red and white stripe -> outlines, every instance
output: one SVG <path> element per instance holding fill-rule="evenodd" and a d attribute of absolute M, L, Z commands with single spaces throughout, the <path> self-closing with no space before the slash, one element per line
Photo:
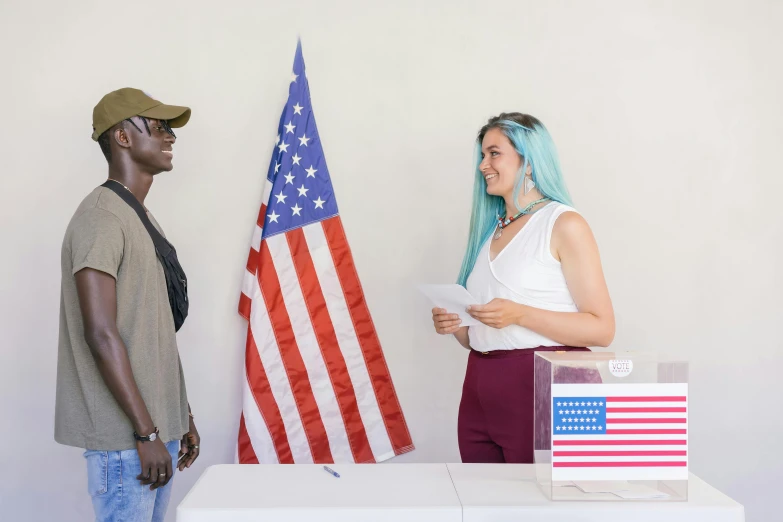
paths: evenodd
<path fill-rule="evenodd" d="M 553 385 L 553 395 L 606 397 L 606 424 L 604 434 L 574 435 L 555 433 L 552 437 L 552 462 L 553 480 L 688 480 L 688 411 L 687 384 L 661 383 L 634 384 Z"/>
<path fill-rule="evenodd" d="M 239 463 L 286 463 L 379 462 L 414 449 L 368 309 L 339 216 L 261 240 L 266 205 L 262 205 L 253 237 L 238 310 L 249 322 L 246 346 L 244 400 L 238 440 Z M 266 183 L 263 202 L 269 200 L 271 183 Z"/>

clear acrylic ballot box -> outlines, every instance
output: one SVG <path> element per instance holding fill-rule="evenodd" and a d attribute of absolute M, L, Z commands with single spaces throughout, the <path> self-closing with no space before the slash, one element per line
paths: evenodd
<path fill-rule="evenodd" d="M 549 500 L 650 501 L 687 501 L 688 471 L 688 364 L 684 361 L 668 359 L 651 353 L 563 352 L 536 352 L 534 362 L 534 444 L 537 482 Z"/>

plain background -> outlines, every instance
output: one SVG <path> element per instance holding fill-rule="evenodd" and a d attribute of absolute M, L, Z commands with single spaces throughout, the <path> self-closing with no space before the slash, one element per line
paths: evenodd
<path fill-rule="evenodd" d="M 773 1 L 547 2 L 525 0 L 406 2 L 125 1 L 1 1 L 0 6 L 0 138 L 2 230 L 0 336 L 3 359 L 0 369 L 0 519 L 83 521 L 92 518 L 81 451 L 53 443 L 61 243 L 66 224 L 82 198 L 105 179 L 106 167 L 98 146 L 90 140 L 92 108 L 104 93 L 125 86 L 141 87 L 165 102 L 192 106 L 192 121 L 178 133 L 174 172 L 160 176 L 146 201 L 176 246 L 191 283 L 191 315 L 178 337 L 192 405 L 203 440 L 202 456 L 194 467 L 176 478 L 170 514 L 207 465 L 233 461 L 238 420 L 246 323 L 236 312 L 242 276 L 278 121 L 287 92 L 297 35 L 301 34 L 316 116 L 344 223 L 371 310 L 417 450 L 391 462 L 457 462 L 456 415 L 467 354 L 456 342 L 433 333 L 428 303 L 413 289 L 418 282 L 446 283 L 455 280 L 465 243 L 473 181 L 473 139 L 485 119 L 502 111 L 524 111 L 541 118 L 555 138 L 574 201 L 596 234 L 617 316 L 616 349 L 652 351 L 691 361 L 691 470 L 746 506 L 748 521 L 770 520 L 777 511 L 783 457 L 779 449 L 781 426 L 781 280 L 780 143 L 783 138 L 782 3 Z"/>

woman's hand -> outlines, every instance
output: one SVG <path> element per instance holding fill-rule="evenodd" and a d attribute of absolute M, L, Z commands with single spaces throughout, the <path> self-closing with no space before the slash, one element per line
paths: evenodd
<path fill-rule="evenodd" d="M 435 329 L 437 333 L 442 335 L 453 334 L 459 330 L 461 322 L 457 314 L 448 313 L 446 309 L 440 308 L 432 308 L 432 316 Z"/>
<path fill-rule="evenodd" d="M 519 325 L 525 306 L 506 299 L 501 299 L 497 298 L 484 305 L 472 305 L 467 308 L 469 315 L 486 325 L 496 329 L 500 329 L 513 324 Z"/>

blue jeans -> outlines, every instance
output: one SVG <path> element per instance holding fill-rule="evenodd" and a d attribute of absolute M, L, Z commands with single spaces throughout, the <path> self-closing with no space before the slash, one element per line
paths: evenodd
<path fill-rule="evenodd" d="M 137 477 L 142 471 L 137 449 L 118 451 L 104 451 L 88 450 L 83 454 L 87 462 L 88 478 L 88 489 L 92 500 L 97 522 L 163 522 L 170 499 L 173 477 L 166 486 L 150 491 L 150 486 L 141 484 Z M 172 457 L 172 468 L 176 474 L 176 465 L 180 444 L 178 439 L 165 444 Z"/>

